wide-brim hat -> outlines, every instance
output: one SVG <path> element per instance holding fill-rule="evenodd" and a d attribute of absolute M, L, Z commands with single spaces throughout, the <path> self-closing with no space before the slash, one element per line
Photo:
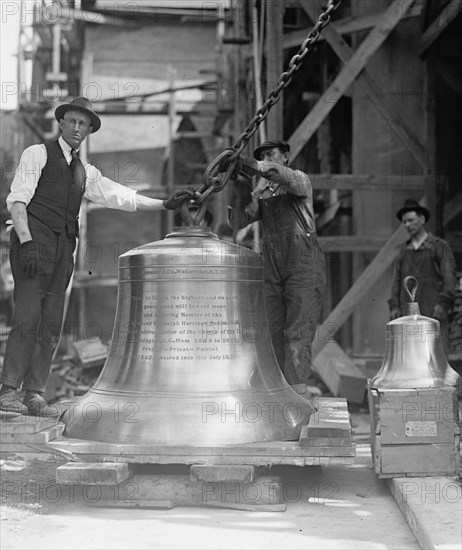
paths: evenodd
<path fill-rule="evenodd" d="M 406 199 L 402 208 L 397 211 L 396 215 L 399 220 L 402 221 L 402 216 L 406 213 L 411 211 L 415 211 L 419 215 L 423 215 L 426 223 L 430 217 L 430 213 L 428 209 L 420 205 L 416 200 L 410 199 Z"/>
<path fill-rule="evenodd" d="M 264 142 L 255 148 L 253 154 L 255 159 L 260 160 L 261 158 L 261 154 L 264 149 L 271 149 L 276 147 L 280 149 L 281 151 L 286 152 L 290 152 L 290 147 L 289 143 L 283 140 L 272 139 Z"/>
<path fill-rule="evenodd" d="M 83 112 L 85 114 L 90 117 L 92 129 L 92 133 L 96 132 L 100 129 L 101 125 L 101 120 L 98 115 L 94 112 L 93 108 L 90 102 L 87 98 L 83 97 L 77 97 L 69 103 L 58 106 L 55 111 L 55 117 L 58 122 L 61 120 L 66 112 L 71 110 Z"/>

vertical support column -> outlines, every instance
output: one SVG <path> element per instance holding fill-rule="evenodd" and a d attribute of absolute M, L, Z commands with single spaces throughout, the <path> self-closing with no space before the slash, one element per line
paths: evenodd
<path fill-rule="evenodd" d="M 266 5 L 266 70 L 267 92 L 274 88 L 283 69 L 283 24 L 284 0 L 267 0 Z M 278 102 L 272 108 L 267 118 L 267 134 L 269 138 L 283 138 L 283 97 L 281 96 Z"/>
<path fill-rule="evenodd" d="M 435 97 L 435 77 L 434 54 L 430 51 L 425 64 L 424 85 L 425 131 L 425 135 L 424 139 L 425 147 L 425 172 L 424 176 L 425 186 L 425 195 L 427 198 L 427 207 L 430 212 L 430 218 L 426 228 L 435 233 L 439 234 L 442 227 L 440 216 L 441 212 L 440 203 L 437 192 L 436 153 Z"/>
<path fill-rule="evenodd" d="M 87 237 L 88 204 L 85 198 L 83 199 L 79 216 L 80 223 L 78 247 L 76 251 L 77 256 L 76 261 L 76 270 L 82 273 L 87 270 L 86 252 L 87 250 Z M 82 285 L 78 292 L 78 331 L 77 340 L 84 338 L 85 326 L 87 318 L 87 298 L 88 290 Z M 93 71 L 93 54 L 87 52 L 82 60 L 81 71 L 80 93 L 83 95 L 83 91 L 90 80 L 90 76 Z M 88 162 L 91 135 L 83 142 L 81 154 L 81 161 Z M 70 285 L 72 284 L 72 279 Z"/>

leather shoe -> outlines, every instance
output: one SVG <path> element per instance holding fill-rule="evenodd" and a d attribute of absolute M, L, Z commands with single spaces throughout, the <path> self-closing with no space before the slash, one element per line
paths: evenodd
<path fill-rule="evenodd" d="M 0 410 L 9 412 L 22 413 L 28 413 L 28 408 L 22 403 L 16 390 L 12 388 L 7 390 L 0 394 Z"/>
<path fill-rule="evenodd" d="M 50 406 L 39 392 L 26 392 L 23 402 L 27 409 L 30 414 L 37 416 L 56 417 L 60 416 L 60 413 L 57 407 Z"/>

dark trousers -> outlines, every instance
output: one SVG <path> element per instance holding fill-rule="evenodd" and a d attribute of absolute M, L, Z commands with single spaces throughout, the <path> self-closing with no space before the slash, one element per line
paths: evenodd
<path fill-rule="evenodd" d="M 14 229 L 11 234 L 10 260 L 14 283 L 14 306 L 11 332 L 7 341 L 0 383 L 25 390 L 44 392 L 54 351 L 58 343 L 62 325 L 66 289 L 70 280 L 74 266 L 73 254 L 75 247 L 75 238 L 69 238 L 65 232 L 56 234 L 34 217 L 29 216 L 29 227 L 34 240 L 41 245 L 37 276 L 30 278 L 25 275 L 20 264 L 20 243 Z"/>
<path fill-rule="evenodd" d="M 270 324 L 272 342 L 277 361 L 288 383 L 292 385 L 307 382 L 311 374 L 311 348 L 323 304 L 323 300 L 326 283 L 326 270 L 324 254 L 318 243 L 316 236 L 303 234 L 291 234 L 286 236 L 280 235 L 264 243 L 265 273 L 265 298 L 267 313 Z"/>

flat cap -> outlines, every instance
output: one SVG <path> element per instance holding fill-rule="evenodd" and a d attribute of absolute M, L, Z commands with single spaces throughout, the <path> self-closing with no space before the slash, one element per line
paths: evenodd
<path fill-rule="evenodd" d="M 260 145 L 256 147 L 253 153 L 255 159 L 261 160 L 261 154 L 264 149 L 271 149 L 276 147 L 280 149 L 281 151 L 286 152 L 290 152 L 290 147 L 289 143 L 283 140 L 276 139 L 272 139 L 264 142 Z"/>

